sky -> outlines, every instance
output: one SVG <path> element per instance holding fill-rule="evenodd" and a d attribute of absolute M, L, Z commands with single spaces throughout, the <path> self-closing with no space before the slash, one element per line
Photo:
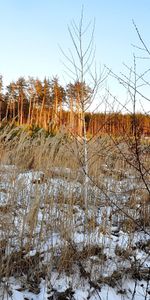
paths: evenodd
<path fill-rule="evenodd" d="M 93 0 L 71 0 L 4 0 L 0 0 L 0 38 L 1 42 L 0 51 L 0 74 L 2 74 L 5 85 L 21 76 L 34 76 L 43 79 L 45 76 L 51 78 L 56 75 L 62 80 L 64 79 L 64 67 L 61 62 L 62 60 L 62 54 L 59 48 L 59 44 L 65 52 L 72 47 L 67 27 L 73 19 L 78 23 L 80 19 L 82 4 L 84 7 L 84 20 L 85 24 L 92 20 L 96 20 L 95 36 L 96 52 L 96 60 L 98 65 L 105 65 L 110 68 L 117 74 L 124 71 L 123 63 L 125 63 L 130 67 L 133 63 L 133 52 L 138 51 L 131 44 L 140 44 L 132 22 L 134 20 L 142 36 L 148 45 L 150 44 L 149 27 L 150 29 L 150 1 L 148 0 Z M 112 88 L 115 95 L 120 96 L 119 87 L 111 81 L 107 83 L 110 89 Z M 144 104 L 147 109 L 150 102 Z"/>

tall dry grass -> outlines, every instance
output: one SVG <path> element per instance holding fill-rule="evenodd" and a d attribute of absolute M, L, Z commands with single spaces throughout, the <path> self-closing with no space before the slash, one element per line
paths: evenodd
<path fill-rule="evenodd" d="M 148 215 L 150 208 L 149 195 L 137 170 L 133 164 L 129 165 L 128 158 L 131 163 L 136 161 L 129 147 L 122 139 L 113 141 L 111 137 L 95 138 L 88 144 L 89 162 L 89 174 L 90 180 L 88 214 L 86 213 L 83 201 L 83 184 L 84 176 L 82 168 L 82 141 L 75 140 L 67 136 L 64 131 L 55 136 L 48 136 L 43 129 L 36 132 L 30 132 L 28 128 L 8 126 L 0 129 L 0 176 L 1 180 L 0 191 L 1 198 L 0 211 L 1 222 L 0 227 L 0 261 L 1 265 L 0 276 L 6 283 L 11 275 L 21 278 L 22 284 L 35 293 L 39 292 L 40 279 L 50 277 L 51 272 L 56 269 L 60 273 L 65 272 L 70 275 L 75 270 L 92 284 L 99 281 L 110 283 L 111 275 L 116 285 L 118 277 L 110 273 L 109 260 L 115 254 L 114 260 L 119 273 L 124 267 L 124 260 L 128 261 L 127 265 L 131 265 L 129 258 L 130 254 L 134 252 L 133 247 L 135 247 L 134 240 L 138 230 L 150 228 Z M 113 241 L 113 236 L 119 236 L 120 230 L 127 239 L 120 248 Z M 146 147 L 141 145 L 144 155 L 142 162 L 147 169 L 150 157 Z M 144 177 L 149 184 L 149 171 Z M 107 271 L 109 276 L 104 278 L 103 273 Z M 150 247 L 145 244 L 145 252 Z M 35 177 L 35 171 L 40 172 Z M 125 247 L 125 252 L 121 250 Z"/>

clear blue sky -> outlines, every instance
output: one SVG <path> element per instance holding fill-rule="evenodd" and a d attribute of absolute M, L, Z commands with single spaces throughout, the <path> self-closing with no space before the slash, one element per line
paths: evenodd
<path fill-rule="evenodd" d="M 132 24 L 132 19 L 134 19 L 141 33 L 150 46 L 150 37 L 149 33 L 150 23 L 150 0 L 87 0 L 54 0 L 0 0 L 0 38 L 1 42 L 0 51 L 0 72 L 4 78 L 4 84 L 21 76 L 34 76 L 42 79 L 44 76 L 51 77 L 57 74 L 61 78 L 63 71 L 63 67 L 60 62 L 61 56 L 58 45 L 59 43 L 65 51 L 70 46 L 70 42 L 67 27 L 72 19 L 79 20 L 82 4 L 84 5 L 84 13 L 87 20 L 95 18 L 96 22 L 95 40 L 96 46 L 96 58 L 98 63 L 105 64 L 116 72 L 123 71 L 122 63 L 125 62 L 130 65 L 132 61 L 133 48 L 131 47 L 131 43 L 138 43 L 137 36 Z"/>

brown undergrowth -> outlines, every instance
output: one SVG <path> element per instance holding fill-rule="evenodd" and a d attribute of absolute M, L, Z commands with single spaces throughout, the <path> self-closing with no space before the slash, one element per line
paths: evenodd
<path fill-rule="evenodd" d="M 107 136 L 95 139 L 89 143 L 89 176 L 90 180 L 89 193 L 88 214 L 84 206 L 83 195 L 84 172 L 82 166 L 82 142 L 68 137 L 64 131 L 55 136 L 48 136 L 44 130 L 39 130 L 31 134 L 26 128 L 22 127 L 6 127 L 0 129 L 0 177 L 1 181 L 0 190 L 1 199 L 6 199 L 0 203 L 0 216 L 1 220 L 0 229 L 0 277 L 5 279 L 11 276 L 22 277 L 23 286 L 38 293 L 41 278 L 45 278 L 54 270 L 71 274 L 78 267 L 80 275 L 87 277 L 91 285 L 104 283 L 114 287 L 119 279 L 122 266 L 120 262 L 127 261 L 127 269 L 133 279 L 132 257 L 135 247 L 147 255 L 150 241 L 146 240 L 142 247 L 138 243 L 133 245 L 134 235 L 144 229 L 148 231 L 150 225 L 148 216 L 150 207 L 148 191 L 144 187 L 142 179 L 138 171 L 135 157 L 133 158 L 126 143 L 120 139 L 113 141 L 111 137 Z M 113 237 L 119 238 L 120 235 L 129 236 L 126 247 L 119 245 L 114 250 Z M 143 170 L 147 170 L 150 159 L 148 148 L 144 147 L 142 161 Z M 109 272 L 108 262 L 114 259 L 117 269 L 108 276 L 103 276 L 104 270 Z M 149 172 L 144 172 L 144 179 L 149 185 Z M 34 177 L 35 170 L 39 172 L 38 177 Z M 139 274 L 144 272 L 141 266 Z M 55 179 L 57 183 L 56 189 L 54 185 Z M 113 252 L 115 256 L 111 256 Z"/>

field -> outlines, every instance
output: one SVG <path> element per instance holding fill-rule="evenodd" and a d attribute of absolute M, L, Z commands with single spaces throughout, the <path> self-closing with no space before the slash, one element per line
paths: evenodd
<path fill-rule="evenodd" d="M 88 205 L 84 202 L 85 175 L 82 161 L 84 148 L 81 140 L 70 137 L 63 131 L 54 136 L 47 135 L 43 129 L 33 132 L 22 126 L 18 127 L 6 126 L 0 130 L 0 263 L 0 299 L 26 300 L 61 299 L 74 299 L 79 300 L 90 299 L 113 300 L 130 299 L 135 300 L 150 299 L 150 200 L 150 145 L 148 140 L 125 136 L 121 137 L 106 136 L 94 138 L 88 142 Z"/>

